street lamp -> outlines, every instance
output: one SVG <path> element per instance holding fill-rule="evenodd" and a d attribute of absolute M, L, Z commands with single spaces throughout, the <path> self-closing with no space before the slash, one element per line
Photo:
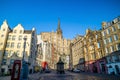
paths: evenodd
<path fill-rule="evenodd" d="M 26 42 L 27 38 L 26 37 L 22 38 L 24 39 L 24 43 L 23 50 L 23 56 L 22 61 L 24 61 L 25 51 L 26 46 Z"/>
<path fill-rule="evenodd" d="M 26 42 L 27 38 L 25 37 L 23 38 L 24 40 L 23 53 L 22 63 L 22 67 L 21 71 L 20 80 L 27 80 L 28 78 L 28 64 L 25 60 L 24 57 L 25 59 L 25 54 Z"/>

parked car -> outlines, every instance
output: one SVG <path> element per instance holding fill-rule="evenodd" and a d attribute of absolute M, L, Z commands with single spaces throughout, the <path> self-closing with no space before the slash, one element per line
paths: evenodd
<path fill-rule="evenodd" d="M 78 69 L 74 69 L 73 72 L 78 73 L 81 71 Z"/>
<path fill-rule="evenodd" d="M 48 68 L 47 70 L 46 68 L 45 73 L 50 73 L 51 72 Z"/>

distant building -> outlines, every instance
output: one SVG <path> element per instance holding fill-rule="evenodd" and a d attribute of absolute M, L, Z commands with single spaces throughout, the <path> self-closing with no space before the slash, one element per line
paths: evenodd
<path fill-rule="evenodd" d="M 52 46 L 49 42 L 45 41 L 42 41 L 41 36 L 42 35 L 37 35 L 38 41 L 37 46 L 38 44 L 38 52 L 37 50 L 38 53 L 37 60 L 39 64 L 42 68 L 47 68 L 51 67 L 52 64 L 51 59 L 52 61 L 51 57 L 52 59 L 52 53 L 51 55 L 52 51 Z M 46 64 L 44 67 L 44 62 Z"/>
<path fill-rule="evenodd" d="M 64 39 L 62 33 L 62 31 L 60 27 L 60 19 L 58 22 L 58 27 L 56 32 L 41 32 L 41 34 L 40 34 L 43 41 L 47 41 L 47 42 L 51 43 L 54 48 L 54 53 L 57 54 L 57 61 L 53 64 L 57 64 L 55 63 L 58 62 L 60 55 L 62 58 L 63 61 L 64 59 L 65 67 L 66 68 L 70 67 L 69 66 L 69 63 L 66 62 L 66 56 L 68 56 L 70 52 L 69 51 L 69 47 L 71 40 Z"/>
<path fill-rule="evenodd" d="M 37 41 L 36 32 L 34 28 L 32 29 L 34 30 L 24 30 L 24 29 L 21 24 L 18 24 L 15 28 L 11 29 L 10 28 L 7 23 L 5 20 L 1 26 L 0 33 L 0 49 L 1 53 L 0 60 L 0 68 L 1 72 L 6 74 L 10 72 L 11 71 L 14 60 L 18 59 L 21 60 L 23 56 L 23 51 L 24 39 L 22 39 L 26 37 L 27 38 L 26 42 L 25 55 L 25 59 L 24 57 L 25 61 L 26 61 L 30 63 L 29 69 L 32 69 L 32 71 L 35 63 L 35 60 L 37 48 L 36 41 Z"/>
<path fill-rule="evenodd" d="M 73 57 L 72 57 L 72 60 L 73 60 L 73 66 L 74 68 L 81 69 L 82 70 L 84 68 L 84 65 L 82 66 L 82 64 L 80 63 L 80 60 L 84 58 L 84 54 L 83 54 L 83 44 L 82 44 L 83 36 L 77 35 L 72 42 L 72 46 L 71 47 L 72 47 L 72 55 Z M 81 66 L 80 66 L 81 65 Z"/>

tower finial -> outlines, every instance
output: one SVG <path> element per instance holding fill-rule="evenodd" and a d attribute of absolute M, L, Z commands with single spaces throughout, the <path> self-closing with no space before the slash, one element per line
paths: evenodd
<path fill-rule="evenodd" d="M 59 35 L 62 37 L 62 31 L 60 27 L 60 18 L 58 18 L 58 22 L 57 33 Z"/>

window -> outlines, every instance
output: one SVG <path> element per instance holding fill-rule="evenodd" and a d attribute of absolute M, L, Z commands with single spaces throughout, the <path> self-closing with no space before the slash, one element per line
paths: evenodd
<path fill-rule="evenodd" d="M 114 46 L 110 46 L 111 52 L 115 51 L 114 50 Z"/>
<path fill-rule="evenodd" d="M 107 57 L 107 63 L 111 63 L 112 62 L 112 58 L 111 57 Z"/>
<path fill-rule="evenodd" d="M 10 64 L 13 64 L 14 63 L 14 59 L 11 59 L 10 62 Z"/>
<path fill-rule="evenodd" d="M 105 52 L 108 53 L 108 48 L 105 48 Z"/>
<path fill-rule="evenodd" d="M 4 37 L 3 33 L 1 36 L 2 37 Z"/>
<path fill-rule="evenodd" d="M 14 53 L 13 52 L 11 49 L 8 54 L 8 56 L 10 56 Z"/>
<path fill-rule="evenodd" d="M 22 40 L 22 35 L 20 35 L 18 40 Z"/>
<path fill-rule="evenodd" d="M 107 26 L 110 26 L 112 24 L 109 22 L 108 21 Z"/>
<path fill-rule="evenodd" d="M 91 55 L 91 59 L 95 59 L 95 54 L 93 52 Z"/>
<path fill-rule="evenodd" d="M 22 33 L 22 30 L 20 30 L 20 33 Z"/>
<path fill-rule="evenodd" d="M 18 30 L 14 30 L 14 33 L 18 32 L 16 31 Z"/>
<path fill-rule="evenodd" d="M 26 38 L 27 38 L 27 34 L 26 36 L 23 37 Z"/>
<path fill-rule="evenodd" d="M 118 44 L 116 44 L 116 50 L 118 50 Z"/>
<path fill-rule="evenodd" d="M 96 37 L 97 40 L 98 37 L 97 33 L 95 37 Z"/>
<path fill-rule="evenodd" d="M 8 40 L 11 40 L 11 37 L 13 36 L 9 35 L 8 38 Z"/>
<path fill-rule="evenodd" d="M 17 51 L 17 55 L 20 55 L 20 51 Z"/>
<path fill-rule="evenodd" d="M 107 44 L 107 39 L 104 39 L 104 44 Z"/>
<path fill-rule="evenodd" d="M 4 56 L 7 56 L 8 55 L 8 51 L 6 50 L 4 54 Z"/>
<path fill-rule="evenodd" d="M 20 48 L 21 47 L 21 43 L 18 43 L 17 46 L 17 48 Z"/>
<path fill-rule="evenodd" d="M 15 36 L 16 38 L 15 34 L 12 38 L 12 40 L 15 40 Z"/>
<path fill-rule="evenodd" d="M 98 48 L 100 48 L 100 42 L 97 43 Z"/>
<path fill-rule="evenodd" d="M 112 31 L 116 31 L 116 30 L 115 26 L 112 26 Z"/>
<path fill-rule="evenodd" d="M 11 44 L 11 48 L 13 48 L 14 47 L 14 43 L 12 42 Z"/>
<path fill-rule="evenodd" d="M 3 31 L 5 31 L 5 28 L 3 28 Z"/>
<path fill-rule="evenodd" d="M 99 59 L 100 58 L 102 57 L 102 53 L 100 52 L 98 52 Z"/>
<path fill-rule="evenodd" d="M 120 61 L 119 60 L 119 56 L 117 55 L 115 55 L 111 56 L 113 57 L 113 61 L 116 62 Z"/>
<path fill-rule="evenodd" d="M 109 40 L 109 42 L 112 42 L 112 37 L 110 37 Z"/>
<path fill-rule="evenodd" d="M 110 34 L 110 29 L 107 29 L 107 34 Z"/>
<path fill-rule="evenodd" d="M 118 40 L 118 35 L 116 34 L 115 33 L 114 38 L 115 41 Z"/>
<path fill-rule="evenodd" d="M 6 47 L 9 48 L 10 46 L 10 42 L 7 42 L 7 43 Z"/>
<path fill-rule="evenodd" d="M 0 45 L 1 46 L 4 44 L 1 42 Z"/>
<path fill-rule="evenodd" d="M 120 22 L 118 25 L 118 29 L 120 29 Z"/>
<path fill-rule="evenodd" d="M 3 59 L 2 64 L 5 65 L 6 65 L 7 61 L 6 59 Z"/>
<path fill-rule="evenodd" d="M 89 39 L 89 43 L 90 42 L 93 40 Z"/>
<path fill-rule="evenodd" d="M 102 35 L 105 36 L 105 31 L 104 32 L 103 30 Z"/>
<path fill-rule="evenodd" d="M 119 50 L 120 50 L 120 43 L 116 45 L 116 49 Z"/>

